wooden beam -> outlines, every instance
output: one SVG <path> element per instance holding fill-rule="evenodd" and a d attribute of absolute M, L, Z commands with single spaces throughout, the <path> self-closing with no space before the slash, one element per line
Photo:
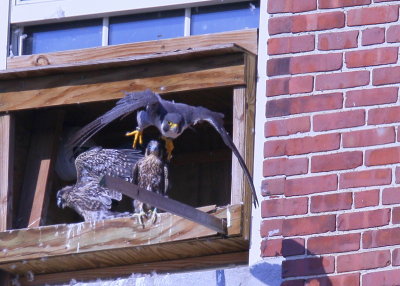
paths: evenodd
<path fill-rule="evenodd" d="M 1 264 L 20 262 L 26 260 L 46 258 L 41 263 L 47 263 L 47 259 L 54 257 L 59 257 L 71 254 L 77 255 L 96 251 L 100 252 L 112 249 L 118 249 L 122 252 L 128 248 L 152 245 L 157 248 L 160 244 L 168 242 L 176 243 L 189 239 L 216 236 L 217 232 L 178 216 L 167 213 L 161 213 L 155 225 L 149 221 L 144 228 L 137 221 L 136 217 L 128 217 L 106 220 L 93 223 L 86 222 L 73 224 L 52 225 L 33 228 L 20 229 L 0 232 L 0 245 L 8 251 L 4 252 L 0 251 L 0 268 L 4 269 Z M 213 215 L 219 218 L 226 218 L 229 211 L 228 226 L 228 237 L 240 235 L 242 205 L 238 205 L 216 209 Z M 165 253 L 158 253 L 156 260 L 169 255 Z M 5 270 L 12 272 L 12 268 L 6 268 Z"/>
<path fill-rule="evenodd" d="M 14 147 L 14 116 L 11 114 L 0 114 L 0 231 L 4 231 L 11 228 L 12 220 L 12 201 L 13 179 L 13 169 Z"/>
<path fill-rule="evenodd" d="M 0 111 L 13 110 L 18 110 L 87 102 L 116 99 L 123 97 L 123 91 L 137 91 L 149 88 L 156 92 L 163 93 L 196 90 L 215 87 L 242 85 L 245 81 L 243 54 L 229 54 L 224 56 L 201 58 L 188 61 L 177 61 L 172 64 L 167 61 L 128 67 L 123 67 L 93 71 L 89 73 L 85 72 L 75 72 L 67 74 L 49 75 L 41 79 L 33 78 L 3 81 L 0 95 Z"/>
<path fill-rule="evenodd" d="M 19 281 L 22 286 L 28 285 L 26 286 L 42 285 L 54 283 L 60 284 L 63 283 L 69 283 L 72 278 L 79 282 L 100 279 L 121 278 L 128 277 L 134 273 L 136 274 L 167 273 L 171 273 L 185 271 L 191 271 L 210 268 L 232 267 L 234 265 L 243 265 L 248 263 L 248 251 L 241 251 L 243 252 L 238 252 L 215 255 L 189 258 L 148 263 L 127 265 L 104 268 L 89 269 L 77 271 L 36 275 L 34 281 L 29 281 L 24 277 Z"/>
<path fill-rule="evenodd" d="M 257 54 L 257 29 L 248 29 L 250 30 L 227 32 L 214 34 L 177 38 L 119 45 L 78 50 L 58 52 L 53 53 L 23 56 L 15 57 L 7 59 L 7 69 L 15 69 L 47 65 L 58 65 L 72 63 L 84 62 L 90 60 L 96 60 L 113 59 L 130 56 L 135 56 L 172 51 L 192 49 L 202 47 L 218 44 L 228 44 L 233 43 L 246 49 L 254 54 Z"/>
<path fill-rule="evenodd" d="M 39 226 L 47 209 L 47 202 L 51 183 L 50 179 L 55 158 L 56 150 L 63 119 L 63 114 L 59 111 L 40 112 L 35 120 L 30 144 L 30 148 L 27 159 L 27 167 L 26 167 L 21 197 L 23 198 L 19 206 L 18 217 L 18 227 L 35 227 Z"/>
<path fill-rule="evenodd" d="M 160 209 L 182 217 L 202 225 L 219 233 L 223 234 L 227 234 L 226 221 L 215 217 L 190 206 L 163 196 L 153 192 L 146 191 L 145 189 L 140 189 L 137 185 L 125 181 L 121 179 L 108 176 L 105 176 L 102 180 L 103 185 L 110 189 L 116 190 L 125 195 L 133 199 L 135 199 Z"/>

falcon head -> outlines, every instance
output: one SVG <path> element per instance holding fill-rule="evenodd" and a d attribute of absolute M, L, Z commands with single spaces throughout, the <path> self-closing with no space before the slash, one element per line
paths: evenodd
<path fill-rule="evenodd" d="M 167 113 L 164 118 L 161 125 L 161 131 L 163 136 L 170 138 L 175 138 L 179 136 L 182 133 L 183 129 L 184 122 L 183 117 L 181 114 L 177 113 Z"/>
<path fill-rule="evenodd" d="M 56 196 L 57 200 L 57 206 L 61 208 L 66 208 L 64 207 L 68 206 L 68 196 L 69 192 L 73 190 L 73 186 L 67 186 L 58 191 Z"/>
<path fill-rule="evenodd" d="M 151 140 L 148 144 L 146 148 L 145 155 L 145 156 L 154 155 L 160 158 L 162 158 L 164 150 L 163 149 L 163 148 L 159 142 L 155 140 Z"/>

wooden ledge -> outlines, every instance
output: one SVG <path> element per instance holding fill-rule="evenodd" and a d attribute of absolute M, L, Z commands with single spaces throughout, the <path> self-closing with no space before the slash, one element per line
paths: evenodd
<path fill-rule="evenodd" d="M 214 231 L 195 223 L 168 213 L 162 213 L 156 225 L 146 224 L 145 228 L 138 224 L 136 218 L 130 217 L 105 220 L 94 223 L 80 223 L 45 226 L 34 228 L 6 231 L 0 233 L 0 269 L 16 274 L 23 274 L 29 271 L 36 273 L 47 273 L 69 271 L 94 268 L 160 261 L 237 251 L 246 250 L 247 242 L 240 238 L 241 233 L 242 205 L 236 205 L 213 209 L 211 213 L 220 218 L 227 218 L 228 230 L 228 236 L 223 238 Z"/>

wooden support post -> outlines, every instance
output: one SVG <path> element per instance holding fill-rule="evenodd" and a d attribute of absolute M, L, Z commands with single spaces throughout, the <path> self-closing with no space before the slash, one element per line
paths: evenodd
<path fill-rule="evenodd" d="M 14 153 L 13 155 L 14 143 L 14 119 L 12 114 L 2 114 L 0 117 L 0 232 L 4 231 L 11 228 L 12 218 L 12 200 L 13 178 L 13 161 Z"/>
<path fill-rule="evenodd" d="M 19 207 L 18 218 L 18 227 L 35 227 L 39 226 L 43 218 L 47 209 L 47 204 L 51 183 L 50 179 L 52 170 L 52 165 L 55 157 L 59 135 L 60 134 L 63 120 L 63 114 L 59 111 L 42 112 L 38 115 L 35 122 L 29 150 L 24 178 L 21 203 Z"/>

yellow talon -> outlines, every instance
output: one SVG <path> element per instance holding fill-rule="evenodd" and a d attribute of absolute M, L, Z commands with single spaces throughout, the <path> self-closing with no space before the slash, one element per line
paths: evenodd
<path fill-rule="evenodd" d="M 137 142 L 138 144 L 138 141 L 141 146 L 143 143 L 143 135 L 142 137 L 143 132 L 139 130 L 133 130 L 135 131 L 125 133 L 125 136 L 134 136 L 132 148 L 136 148 Z"/>
<path fill-rule="evenodd" d="M 174 148 L 173 140 L 170 139 L 165 137 L 162 137 L 162 138 L 165 142 L 165 146 L 167 154 L 167 159 L 170 160 L 171 160 L 172 156 L 172 152 Z"/>

